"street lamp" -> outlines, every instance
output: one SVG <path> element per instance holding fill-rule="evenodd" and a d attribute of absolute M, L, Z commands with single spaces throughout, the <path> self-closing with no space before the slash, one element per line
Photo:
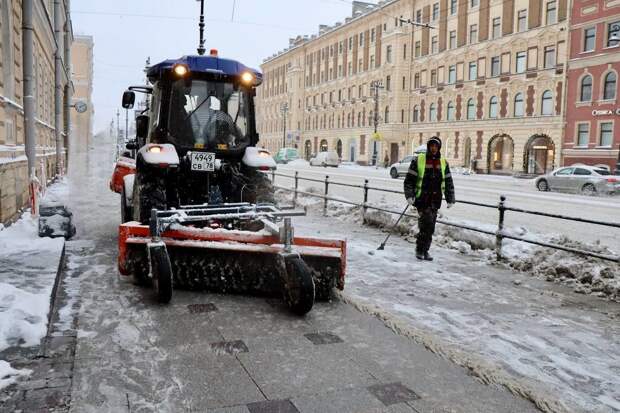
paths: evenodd
<path fill-rule="evenodd" d="M 287 113 L 289 109 L 288 104 L 287 102 L 286 102 L 282 104 L 281 108 L 281 112 L 283 115 L 283 143 L 282 147 L 285 148 L 286 146 L 286 128 L 287 124 L 286 123 L 286 119 Z"/>
<path fill-rule="evenodd" d="M 384 88 L 382 82 L 376 80 L 371 82 L 370 87 L 373 91 L 374 101 L 374 123 L 373 146 L 373 154 L 371 162 L 373 166 L 377 163 L 378 152 L 377 143 L 378 130 L 379 118 L 379 91 Z"/>

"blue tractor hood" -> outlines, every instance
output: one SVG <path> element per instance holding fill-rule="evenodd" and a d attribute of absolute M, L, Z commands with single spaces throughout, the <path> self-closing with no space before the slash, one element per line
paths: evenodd
<path fill-rule="evenodd" d="M 216 74 L 233 77 L 239 77 L 245 72 L 250 72 L 254 74 L 256 78 L 255 86 L 261 85 L 263 78 L 262 73 L 255 69 L 250 68 L 239 62 L 234 60 L 222 58 L 215 56 L 201 56 L 192 55 L 188 56 L 184 56 L 178 59 L 168 59 L 152 66 L 148 69 L 147 76 L 152 83 L 162 78 L 164 74 L 170 72 L 175 65 L 180 64 L 186 65 L 190 71 L 195 73 Z"/>

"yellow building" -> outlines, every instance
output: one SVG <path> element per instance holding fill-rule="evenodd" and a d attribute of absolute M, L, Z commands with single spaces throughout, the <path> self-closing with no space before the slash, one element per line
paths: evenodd
<path fill-rule="evenodd" d="M 5 223 L 15 218 L 21 208 L 28 204 L 28 170 L 25 152 L 24 111 L 23 86 L 24 82 L 23 69 L 23 0 L 0 0 L 0 223 Z M 36 171 L 39 180 L 44 182 L 54 176 L 56 167 L 55 120 L 55 57 L 57 49 L 61 62 L 61 87 L 65 94 L 70 93 L 71 88 L 69 71 L 65 59 L 65 43 L 71 43 L 72 39 L 71 23 L 68 18 L 67 0 L 60 1 L 60 22 L 65 31 L 56 40 L 54 29 L 54 2 L 50 0 L 33 2 L 34 51 L 34 83 L 36 154 L 37 154 Z M 58 125 L 66 141 L 66 122 Z M 62 108 L 66 120 L 66 107 L 63 103 Z"/>
<path fill-rule="evenodd" d="M 92 36 L 75 35 L 71 50 L 72 81 L 74 86 L 73 103 L 82 102 L 86 104 L 86 111 L 82 113 L 75 111 L 71 112 L 72 139 L 71 141 L 72 149 L 76 151 L 85 151 L 91 143 L 93 134 L 94 110 L 92 101 L 94 66 L 93 61 L 93 52 L 94 44 Z"/>
<path fill-rule="evenodd" d="M 265 77 L 258 96 L 259 129 L 262 144 L 273 151 L 281 147 L 286 137 L 287 146 L 296 145 L 305 156 L 323 149 L 337 150 L 343 160 L 372 164 L 376 146 L 377 163 L 391 163 L 412 152 L 432 135 L 439 135 L 444 141 L 444 154 L 457 166 L 475 166 L 480 172 L 503 173 L 542 173 L 559 164 L 563 119 L 567 30 L 567 0 L 391 0 L 373 4 L 354 2 L 352 17 L 332 26 L 320 26 L 318 34 L 291 39 L 289 48 L 266 59 L 262 67 Z M 371 83 L 378 80 L 383 87 L 378 94 L 379 141 L 373 140 L 375 99 Z M 286 132 L 284 137 L 284 117 L 286 113 Z M 284 103 L 289 110 L 282 111 Z"/>

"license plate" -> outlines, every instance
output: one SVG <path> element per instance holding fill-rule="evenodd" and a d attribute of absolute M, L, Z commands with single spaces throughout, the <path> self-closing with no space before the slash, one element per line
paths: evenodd
<path fill-rule="evenodd" d="M 215 170 L 215 153 L 199 152 L 193 152 L 190 154 L 191 166 L 191 171 L 201 171 L 210 172 Z"/>

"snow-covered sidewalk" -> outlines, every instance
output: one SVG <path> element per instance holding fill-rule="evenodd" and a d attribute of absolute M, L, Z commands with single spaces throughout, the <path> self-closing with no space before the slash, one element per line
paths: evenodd
<path fill-rule="evenodd" d="M 315 206 L 315 200 L 303 199 L 309 206 L 310 217 L 295 219 L 296 233 L 348 238 L 348 268 L 344 297 L 363 310 L 376 314 L 395 329 L 422 342 L 430 349 L 470 369 L 484 381 L 503 384 L 515 392 L 531 398 L 545 411 L 560 412 L 620 412 L 620 328 L 616 320 L 620 317 L 620 304 L 578 294 L 558 283 L 550 283 L 533 273 L 495 264 L 489 258 L 493 250 L 472 251 L 472 244 L 463 230 L 452 233 L 439 228 L 439 238 L 431 251 L 436 259 L 432 263 L 416 261 L 414 254 L 414 244 L 396 235 L 390 240 L 385 251 L 375 250 L 386 235 L 376 229 L 362 226 L 359 209 L 331 203 L 328 219 L 319 215 L 323 202 Z M 528 258 L 529 251 L 523 251 L 525 260 L 542 258 L 534 255 Z"/>
<path fill-rule="evenodd" d="M 64 247 L 64 238 L 38 238 L 38 221 L 27 211 L 16 223 L 0 230 L 0 389 L 12 384 L 19 376 L 28 375 L 28 371 L 12 369 L 8 361 L 3 359 L 7 350 L 18 347 L 28 348 L 38 346 L 41 340 L 47 334 L 48 317 L 51 296 L 56 278 Z M 62 198 L 66 190 L 66 183 L 60 183 L 51 187 L 48 196 Z"/>

